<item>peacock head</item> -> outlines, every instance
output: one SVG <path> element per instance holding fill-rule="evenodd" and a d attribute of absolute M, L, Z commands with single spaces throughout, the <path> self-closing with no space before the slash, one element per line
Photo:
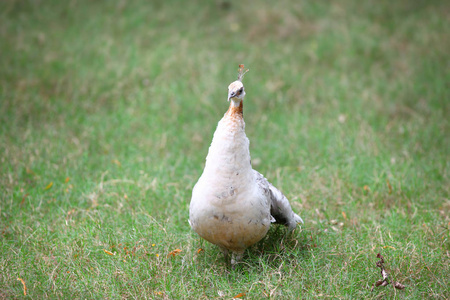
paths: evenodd
<path fill-rule="evenodd" d="M 243 85 L 242 80 L 245 74 L 249 70 L 244 70 L 244 65 L 240 63 L 238 71 L 238 80 L 235 81 L 231 83 L 228 87 L 228 101 L 232 100 L 235 104 L 238 104 L 244 99 L 245 95 L 245 90 Z"/>
<path fill-rule="evenodd" d="M 228 86 L 228 101 L 232 100 L 233 102 L 238 103 L 239 103 L 244 99 L 245 93 L 244 87 L 241 81 L 238 80 L 233 82 Z"/>

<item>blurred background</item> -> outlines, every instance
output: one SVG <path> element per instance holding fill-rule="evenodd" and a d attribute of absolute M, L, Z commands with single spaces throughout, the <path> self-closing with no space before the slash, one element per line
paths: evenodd
<path fill-rule="evenodd" d="M 417 242 L 423 241 L 422 223 L 447 224 L 449 220 L 449 92 L 450 6 L 447 1 L 354 1 L 188 1 L 3 1 L 0 5 L 0 148 L 1 223 L 5 245 L 15 250 L 42 221 L 46 229 L 35 234 L 48 243 L 66 241 L 60 249 L 63 254 L 78 235 L 116 245 L 122 234 L 129 233 L 131 223 L 141 233 L 136 214 L 164 222 L 164 228 L 174 235 L 173 243 L 190 230 L 187 221 L 191 189 L 202 172 L 205 157 L 217 123 L 227 109 L 227 85 L 236 79 L 238 63 L 250 69 L 243 80 L 248 94 L 243 105 L 253 165 L 290 198 L 293 208 L 305 219 L 307 232 L 322 232 L 327 220 L 343 218 L 350 236 L 357 236 L 369 244 L 370 236 L 359 231 L 365 226 L 396 228 L 394 240 L 399 243 L 418 225 Z M 104 224 L 109 228 L 92 235 L 84 233 L 93 224 Z M 44 250 L 36 245 L 27 250 L 39 253 Z M 448 240 L 438 249 L 449 252 Z M 3 277 L 4 284 L 13 291 L 13 284 Z M 5 263 L 6 269 L 12 272 L 17 266 Z M 72 226 L 61 233 L 58 228 L 68 224 Z M 442 264 L 440 253 L 433 263 Z"/>
<path fill-rule="evenodd" d="M 416 169 L 414 175 L 404 174 L 405 180 L 412 180 L 422 173 L 427 173 L 427 182 L 441 178 L 446 167 L 448 140 L 449 59 L 448 5 L 443 1 L 382 1 L 361 3 L 357 1 L 282 1 L 275 6 L 269 1 L 256 1 L 246 4 L 236 1 L 195 1 L 188 4 L 166 1 L 71 1 L 63 3 L 48 1 L 11 1 L 2 4 L 1 38 L 1 112 L 4 183 L 19 180 L 20 170 L 30 168 L 80 174 L 84 180 L 98 178 L 105 171 L 118 166 L 109 164 L 116 159 L 122 167 L 119 172 L 131 176 L 140 169 L 154 177 L 167 176 L 184 187 L 193 183 L 199 175 L 215 126 L 227 108 L 226 91 L 228 84 L 236 78 L 238 64 L 244 63 L 250 70 L 245 79 L 247 93 L 245 115 L 253 159 L 262 166 L 256 166 L 274 180 L 276 168 L 291 169 L 286 175 L 304 180 L 297 170 L 326 169 L 326 173 L 344 168 L 352 184 L 361 186 L 380 174 L 389 173 L 403 163 Z M 113 168 L 108 176 L 116 176 Z M 189 199 L 176 199 L 184 203 Z"/>

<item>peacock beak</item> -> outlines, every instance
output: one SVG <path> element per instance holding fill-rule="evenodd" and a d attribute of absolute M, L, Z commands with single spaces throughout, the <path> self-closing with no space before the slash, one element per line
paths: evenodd
<path fill-rule="evenodd" d="M 228 102 L 229 102 L 231 98 L 235 97 L 236 94 L 234 93 L 236 92 L 230 91 L 228 93 Z"/>

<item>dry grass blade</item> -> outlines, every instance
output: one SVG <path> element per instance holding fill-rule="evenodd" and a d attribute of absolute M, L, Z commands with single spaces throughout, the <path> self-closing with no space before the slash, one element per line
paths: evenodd
<path fill-rule="evenodd" d="M 25 297 L 27 294 L 27 288 L 24 280 L 20 278 L 17 278 L 17 280 L 21 281 L 21 282 L 23 286 L 23 291 Z"/>

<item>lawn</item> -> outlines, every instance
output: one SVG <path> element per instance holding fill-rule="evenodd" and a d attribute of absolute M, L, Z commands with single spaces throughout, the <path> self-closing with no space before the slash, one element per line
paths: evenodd
<path fill-rule="evenodd" d="M 450 201 L 449 197 L 450 137 L 450 3 L 446 1 L 353 1 L 249 1 L 190 1 L 184 4 L 174 1 L 29 1 L 1 1 L 0 13 L 0 298 L 136 299 L 230 299 L 236 296 L 248 299 L 336 299 L 397 299 L 450 298 Z M 244 111 L 253 165 L 288 196 L 294 209 L 306 223 L 289 236 L 284 227 L 274 225 L 266 238 L 246 251 L 243 261 L 232 271 L 217 247 L 200 239 L 187 223 L 192 188 L 200 176 L 215 127 L 227 108 L 227 85 L 235 80 L 240 62 L 250 69 L 244 80 L 247 94 Z M 402 291 L 390 285 L 371 288 L 381 277 L 377 254 L 383 255 L 390 282 L 397 281 L 407 286 Z"/>

